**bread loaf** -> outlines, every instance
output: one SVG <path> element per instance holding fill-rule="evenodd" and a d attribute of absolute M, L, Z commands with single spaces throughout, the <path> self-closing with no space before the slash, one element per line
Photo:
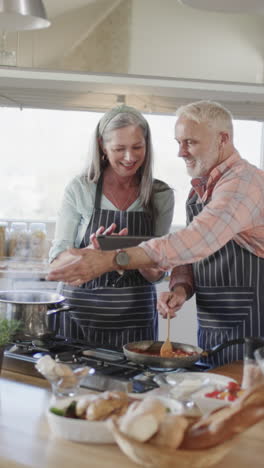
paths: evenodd
<path fill-rule="evenodd" d="M 127 412 L 124 416 L 120 418 L 119 423 L 119 429 L 130 437 L 138 441 L 144 442 L 150 439 L 158 430 L 160 422 L 164 419 L 167 410 L 165 406 L 159 399 L 151 398 L 146 398 L 138 403 L 136 402 L 132 403 L 132 404 Z"/>
<path fill-rule="evenodd" d="M 260 386 L 248 391 L 236 402 L 232 406 L 221 409 L 211 413 L 208 417 L 202 418 L 196 423 L 191 426 L 186 432 L 180 448 L 189 449 L 204 449 L 212 447 L 231 439 L 238 434 L 244 431 L 251 426 L 257 423 L 264 418 L 264 385 Z"/>
<path fill-rule="evenodd" d="M 76 401 L 76 408 L 75 406 L 76 415 L 77 417 L 81 417 L 86 411 L 88 407 L 92 400 L 96 398 L 95 396 L 87 395 L 89 396 L 84 396 L 80 398 Z"/>
<path fill-rule="evenodd" d="M 92 421 L 104 420 L 113 415 L 113 414 L 120 415 L 126 412 L 129 405 L 129 402 L 128 398 L 121 398 L 117 397 L 109 398 L 105 398 L 105 394 L 103 394 L 93 401 L 87 406 L 86 413 L 86 419 Z"/>
<path fill-rule="evenodd" d="M 159 426 L 158 432 L 151 438 L 149 442 L 154 445 L 175 449 L 179 447 L 183 439 L 185 431 L 189 424 L 188 420 L 184 417 L 179 415 L 167 414 L 161 422 Z"/>

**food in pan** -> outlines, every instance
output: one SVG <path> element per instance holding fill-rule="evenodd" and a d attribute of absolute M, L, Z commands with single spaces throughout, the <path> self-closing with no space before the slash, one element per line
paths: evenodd
<path fill-rule="evenodd" d="M 178 348 L 173 348 L 173 351 L 167 356 L 165 357 L 173 357 L 177 358 L 186 357 L 197 355 L 200 354 L 195 351 L 186 351 L 182 349 Z M 155 350 L 153 349 L 148 350 L 147 348 L 146 350 L 139 348 L 133 348 L 133 352 L 146 355 L 149 356 L 156 357 L 160 357 L 160 349 Z"/>

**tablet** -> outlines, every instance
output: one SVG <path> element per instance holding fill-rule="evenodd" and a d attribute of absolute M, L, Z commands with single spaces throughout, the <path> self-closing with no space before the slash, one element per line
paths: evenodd
<path fill-rule="evenodd" d="M 104 250 L 110 250 L 121 249 L 125 248 L 132 247 L 139 245 L 141 242 L 149 240 L 155 236 L 133 236 L 127 235 L 123 236 L 119 235 L 100 235 L 96 237 L 98 238 L 97 239 L 101 249 Z"/>

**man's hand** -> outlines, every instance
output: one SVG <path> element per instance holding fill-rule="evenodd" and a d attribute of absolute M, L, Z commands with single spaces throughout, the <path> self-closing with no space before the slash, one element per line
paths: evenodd
<path fill-rule="evenodd" d="M 182 306 L 187 299 L 187 295 L 186 291 L 183 286 L 175 286 L 174 291 L 168 292 L 163 292 L 159 295 L 157 306 L 158 311 L 165 319 L 169 313 L 171 318 L 176 317 L 176 313 Z"/>
<path fill-rule="evenodd" d="M 115 252 L 113 251 L 104 251 L 87 248 L 80 249 L 71 249 L 67 252 L 75 258 L 71 262 L 54 269 L 48 274 L 47 278 L 48 280 L 61 281 L 73 285 L 80 285 L 102 275 L 105 272 L 113 270 L 113 260 Z"/>

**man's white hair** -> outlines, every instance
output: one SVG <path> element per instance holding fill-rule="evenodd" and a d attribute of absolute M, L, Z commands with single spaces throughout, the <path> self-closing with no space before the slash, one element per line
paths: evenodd
<path fill-rule="evenodd" d="M 217 102 L 211 101 L 202 100 L 184 105 L 178 108 L 176 112 L 176 116 L 180 117 L 184 117 L 188 119 L 192 120 L 198 123 L 208 123 L 209 126 L 217 130 L 226 132 L 229 134 L 231 141 L 233 138 L 233 118 L 231 112 L 223 106 Z"/>

